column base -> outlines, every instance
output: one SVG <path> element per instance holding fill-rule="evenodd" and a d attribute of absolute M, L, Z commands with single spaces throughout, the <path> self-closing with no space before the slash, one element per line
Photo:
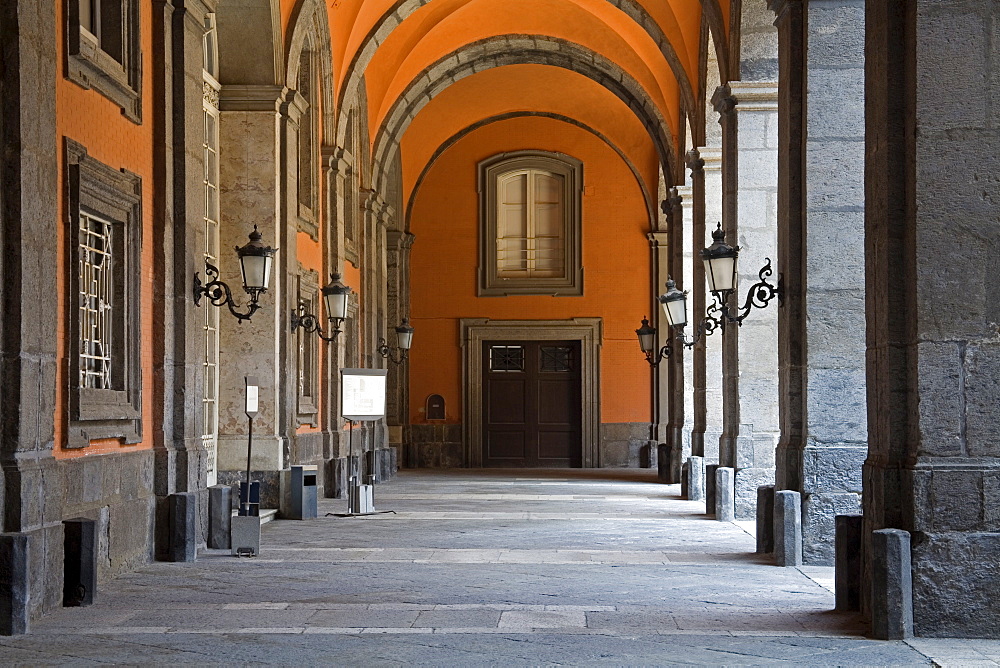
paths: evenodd
<path fill-rule="evenodd" d="M 835 555 L 836 515 L 852 515 L 861 513 L 861 494 L 850 492 L 845 493 L 810 493 L 803 495 L 802 523 L 803 545 L 803 560 L 805 564 L 831 566 L 835 564 Z"/>
<path fill-rule="evenodd" d="M 734 502 L 736 519 L 745 520 L 755 519 L 757 503 L 757 488 L 763 486 L 774 485 L 774 468 L 741 468 L 736 470 L 735 477 L 735 491 Z"/>

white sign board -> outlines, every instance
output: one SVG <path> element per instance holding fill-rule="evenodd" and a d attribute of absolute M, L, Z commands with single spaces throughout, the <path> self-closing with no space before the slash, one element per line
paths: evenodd
<path fill-rule="evenodd" d="M 341 369 L 342 408 L 341 413 L 344 419 L 354 421 L 373 421 L 384 417 L 386 406 L 386 379 L 387 369 Z"/>
<path fill-rule="evenodd" d="M 255 376 L 246 376 L 246 403 L 245 412 L 249 417 L 253 417 L 257 414 L 259 407 L 259 387 Z"/>

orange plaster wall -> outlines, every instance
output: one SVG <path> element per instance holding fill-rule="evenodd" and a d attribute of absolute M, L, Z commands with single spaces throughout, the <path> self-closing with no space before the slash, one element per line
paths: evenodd
<path fill-rule="evenodd" d="M 403 201 L 408 202 L 417 179 L 427 163 L 442 144 L 458 132 L 484 119 L 501 114 L 530 110 L 563 115 L 583 123 L 604 135 L 630 159 L 644 179 L 647 190 L 655 197 L 659 175 L 657 153 L 646 129 L 630 108 L 610 91 L 583 75 L 558 67 L 542 65 L 511 65 L 483 71 L 463 79 L 448 87 L 423 107 L 408 127 L 401 144 L 403 187 Z"/>
<path fill-rule="evenodd" d="M 446 151 L 434 165 L 415 197 L 410 230 L 417 237 L 411 253 L 411 320 L 417 332 L 409 364 L 411 422 L 421 423 L 425 398 L 433 392 L 445 397 L 449 423 L 462 420 L 460 318 L 523 319 L 566 319 L 576 317 L 602 317 L 605 326 L 601 360 L 601 422 L 645 422 L 649 420 L 650 392 L 646 362 L 639 352 L 634 330 L 650 308 L 649 249 L 646 236 L 649 226 L 641 192 L 631 171 L 614 151 L 595 136 L 570 124 L 547 118 L 517 118 L 490 124 L 469 134 Z M 570 153 L 584 162 L 583 238 L 584 297 L 525 296 L 480 298 L 476 296 L 479 215 L 476 182 L 478 161 L 501 152 L 530 148 Z"/>
<path fill-rule="evenodd" d="M 57 273 L 57 367 L 54 457 L 65 458 L 150 449 L 155 431 L 153 407 L 153 340 L 159 334 L 153 330 L 153 231 L 153 139 L 150 67 L 144 68 L 142 124 L 137 125 L 123 116 L 119 107 L 95 91 L 84 89 L 63 77 L 64 39 L 63 29 L 65 2 L 56 1 L 56 44 L 58 69 L 56 83 L 56 116 L 58 163 L 57 176 L 60 217 L 57 226 L 59 258 L 67 258 L 67 229 L 65 155 L 64 138 L 71 138 L 86 147 L 90 156 L 116 169 L 124 168 L 142 177 L 142 204 L 143 248 L 141 259 L 141 341 L 143 442 L 123 447 L 116 439 L 94 441 L 88 448 L 65 450 L 66 434 L 68 372 L 77 368 L 68 361 L 67 283 L 65 271 Z M 152 51 L 152 14 L 144 11 L 141 15 L 141 49 L 148 64 Z"/>

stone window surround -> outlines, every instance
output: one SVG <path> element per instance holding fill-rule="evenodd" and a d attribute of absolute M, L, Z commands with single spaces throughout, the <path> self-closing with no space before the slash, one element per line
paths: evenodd
<path fill-rule="evenodd" d="M 317 427 L 319 423 L 319 412 L 317 399 L 319 394 L 319 367 L 318 360 L 320 339 L 316 334 L 299 327 L 296 331 L 296 362 L 297 372 L 309 374 L 312 394 L 307 395 L 301 393 L 302 383 L 296 383 L 297 391 L 297 422 L 299 426 L 306 425 Z M 297 304 L 305 304 L 307 311 L 319 316 L 319 275 L 315 270 L 307 269 L 300 264 L 298 274 L 298 282 Z M 302 369 L 305 356 L 301 346 L 309 346 L 311 350 L 311 368 Z"/>
<path fill-rule="evenodd" d="M 483 318 L 460 319 L 460 331 L 462 348 L 463 408 L 463 437 L 466 467 L 482 467 L 482 395 L 483 379 L 482 348 L 484 341 L 540 341 L 561 340 L 581 341 L 581 413 L 582 467 L 587 468 L 600 467 L 599 447 L 600 433 L 600 352 L 603 341 L 603 319 L 599 318 L 576 318 L 565 320 L 491 320 Z"/>
<path fill-rule="evenodd" d="M 95 439 L 118 438 L 127 443 L 140 443 L 142 435 L 142 387 L 140 354 L 141 250 L 142 238 L 141 177 L 124 169 L 116 170 L 90 157 L 85 147 L 67 137 L 65 141 L 66 191 L 67 286 L 65 294 L 76 295 L 79 291 L 77 272 L 78 256 L 77 230 L 81 208 L 110 221 L 114 227 L 113 267 L 116 292 L 123 302 L 112 340 L 112 353 L 121 372 L 116 375 L 115 389 L 91 389 L 79 387 L 78 374 L 67 374 L 69 413 L 66 448 L 83 448 Z M 69 326 L 68 358 L 75 361 L 79 355 L 79 316 L 73 299 L 67 299 L 66 313 Z"/>
<path fill-rule="evenodd" d="M 308 234 L 313 241 L 319 241 L 318 205 L 319 195 L 318 157 L 319 153 L 319 132 L 317 120 L 312 112 L 316 95 L 315 69 L 314 65 L 315 57 L 307 42 L 300 56 L 300 61 L 307 66 L 307 75 L 310 79 L 304 95 L 299 94 L 300 110 L 298 128 L 298 152 L 306 148 L 308 152 L 306 163 L 312 171 L 310 183 L 309 204 L 302 203 L 300 193 L 296 193 L 295 199 L 299 230 Z M 299 169 L 303 164 L 302 155 L 297 155 Z M 299 76 L 302 76 L 300 64 Z M 300 183 L 301 179 L 297 179 L 296 184 Z"/>
<path fill-rule="evenodd" d="M 120 0 L 123 27 L 122 62 L 118 62 L 115 58 L 101 49 L 99 43 L 80 25 L 79 0 L 65 0 L 64 9 L 65 18 L 64 45 L 66 56 L 66 77 L 86 89 L 94 89 L 119 106 L 124 116 L 138 125 L 142 122 L 142 57 L 140 47 L 140 2 L 136 0 Z"/>
<path fill-rule="evenodd" d="M 477 296 L 545 295 L 560 296 L 583 296 L 582 244 L 582 211 L 583 163 L 577 159 L 562 153 L 532 150 L 523 150 L 498 154 L 479 162 L 477 187 L 480 203 L 480 249 Z M 497 212 L 496 194 L 498 177 L 505 173 L 517 169 L 539 169 L 562 175 L 564 179 L 564 276 L 558 277 L 501 278 L 497 274 L 496 224 Z"/>

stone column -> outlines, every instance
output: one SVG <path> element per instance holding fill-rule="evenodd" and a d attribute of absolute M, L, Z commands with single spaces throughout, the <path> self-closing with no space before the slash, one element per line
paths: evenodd
<path fill-rule="evenodd" d="M 720 331 L 710 336 L 703 336 L 693 350 L 696 361 L 696 374 L 700 372 L 704 375 L 696 384 L 694 401 L 697 406 L 701 401 L 701 412 L 704 426 L 700 429 L 696 426 L 692 444 L 693 453 L 705 457 L 705 464 L 717 464 L 719 460 L 719 444 L 722 433 L 723 411 L 722 388 L 722 336 Z M 705 195 L 705 214 L 701 225 L 695 224 L 693 231 L 693 252 L 697 253 L 711 244 L 711 233 L 716 223 L 722 221 L 722 153 L 720 148 L 702 147 L 700 151 L 700 159 L 704 161 Z M 699 255 L 696 259 L 693 273 L 691 327 L 696 328 L 712 299 L 712 295 L 707 291 L 704 268 Z M 699 414 L 696 410 L 696 421 Z"/>
<path fill-rule="evenodd" d="M 669 333 L 665 318 L 655 296 L 665 290 L 665 284 L 669 275 L 669 233 L 665 230 L 658 230 L 647 233 L 652 255 L 651 267 L 654 298 L 651 301 L 649 320 L 657 330 L 656 351 L 668 342 Z M 660 365 L 651 370 L 653 396 L 650 411 L 651 429 L 650 436 L 653 449 L 660 443 L 666 443 L 668 453 L 672 426 L 670 408 L 670 386 L 669 361 L 663 361 Z"/>
<path fill-rule="evenodd" d="M 780 259 L 777 269 L 784 277 L 784 299 L 779 314 L 779 375 L 781 438 L 777 453 L 776 488 L 801 492 L 803 553 L 804 563 L 832 565 L 835 557 L 835 516 L 860 512 L 861 470 L 868 449 L 865 391 L 864 179 L 856 166 L 864 162 L 864 5 L 854 0 L 771 0 L 779 32 L 780 149 L 778 210 Z"/>
<path fill-rule="evenodd" d="M 263 85 L 243 86 L 223 85 L 220 98 L 220 246 L 223 250 L 244 245 L 255 222 L 263 236 L 263 243 L 280 248 L 272 267 L 271 286 L 261 298 L 262 307 L 250 322 L 239 322 L 226 311 L 220 319 L 219 483 L 228 484 L 242 479 L 247 462 L 247 419 L 244 412 L 244 377 L 254 374 L 260 385 L 260 411 L 254 422 L 252 469 L 264 483 L 261 502 L 266 506 L 277 507 L 276 498 L 266 498 L 266 493 L 278 494 L 278 473 L 288 463 L 286 433 L 289 426 L 287 396 L 294 374 L 288 378 L 286 344 L 290 336 L 289 318 L 292 307 L 287 282 L 289 259 L 295 260 L 293 235 L 287 233 L 287 217 L 283 209 L 286 200 L 287 170 L 283 170 L 286 114 L 295 114 L 294 94 L 277 86 Z M 235 254 L 223 252 L 220 277 L 230 285 L 241 305 L 248 301 L 242 290 L 239 263 Z"/>
<path fill-rule="evenodd" d="M 57 268 L 64 265 L 57 248 L 57 227 L 63 219 L 57 204 L 57 160 L 63 144 L 56 141 L 55 78 L 59 70 L 54 37 L 61 34 L 55 19 L 55 4 L 23 0 L 0 3 L 0 34 L 4 34 L 5 64 L 0 70 L 0 166 L 5 177 L 0 199 L 0 252 L 2 317 L 0 323 L 0 380 L 4 389 L 4 409 L 0 415 L 0 508 L 0 635 L 27 633 L 30 620 L 61 604 L 63 579 L 62 482 L 53 456 L 55 407 L 57 306 L 55 301 Z"/>
<path fill-rule="evenodd" d="M 692 455 L 692 434 L 694 426 L 694 354 L 674 338 L 672 345 L 674 350 L 683 355 L 680 371 L 682 386 L 682 413 L 679 417 L 680 426 L 681 462 L 686 461 Z M 692 233 L 695 211 L 702 206 L 695 203 L 693 184 L 675 189 L 682 203 L 680 243 L 681 242 L 680 283 L 681 289 L 690 290 L 693 283 L 695 258 L 692 249 Z M 691 332 L 690 328 L 686 328 L 685 332 Z M 677 332 L 671 331 L 672 337 Z"/>
<path fill-rule="evenodd" d="M 685 389 L 685 361 L 689 356 L 685 348 L 674 340 L 674 331 L 669 326 L 661 308 L 657 302 L 657 327 L 658 339 L 670 344 L 672 351 L 671 357 L 660 364 L 669 379 L 669 442 L 673 461 L 677 462 L 672 471 L 671 479 L 680 482 L 679 466 L 690 453 L 689 434 L 685 428 L 685 413 L 689 411 L 690 403 L 686 402 Z M 685 258 L 683 197 L 678 187 L 668 189 L 668 196 L 662 206 L 667 219 L 669 241 L 667 250 L 669 273 L 681 290 L 685 289 L 685 265 L 690 263 L 690 258 Z M 661 294 L 665 289 L 663 281 L 655 294 Z M 689 444 L 685 453 L 685 440 Z"/>
<path fill-rule="evenodd" d="M 866 3 L 866 114 L 865 207 L 868 426 L 869 454 L 864 467 L 865 584 L 871 601 L 887 599 L 886 580 L 872 576 L 873 531 L 889 528 L 911 533 L 913 630 L 917 636 L 1000 637 L 1000 601 L 996 591 L 1000 576 L 1000 413 L 1000 343 L 997 336 L 996 248 L 1000 247 L 996 202 L 1000 200 L 1000 137 L 996 130 L 996 107 L 989 95 L 1000 75 L 994 42 L 982 29 L 1000 20 L 997 4 L 891 0 Z"/>
<path fill-rule="evenodd" d="M 774 82 L 730 82 L 719 88 L 713 99 L 723 127 L 723 224 L 729 243 L 740 246 L 737 289 L 730 297 L 730 308 L 742 306 L 750 286 L 759 280 L 758 273 L 767 258 L 776 259 L 777 109 L 777 87 Z M 742 326 L 728 325 L 723 334 L 723 381 L 724 403 L 723 434 L 720 440 L 720 465 L 736 468 L 735 483 L 736 517 L 742 519 L 755 517 L 756 487 L 773 483 L 775 450 L 779 432 L 777 401 L 777 307 L 773 303 L 768 309 L 754 309 Z"/>

